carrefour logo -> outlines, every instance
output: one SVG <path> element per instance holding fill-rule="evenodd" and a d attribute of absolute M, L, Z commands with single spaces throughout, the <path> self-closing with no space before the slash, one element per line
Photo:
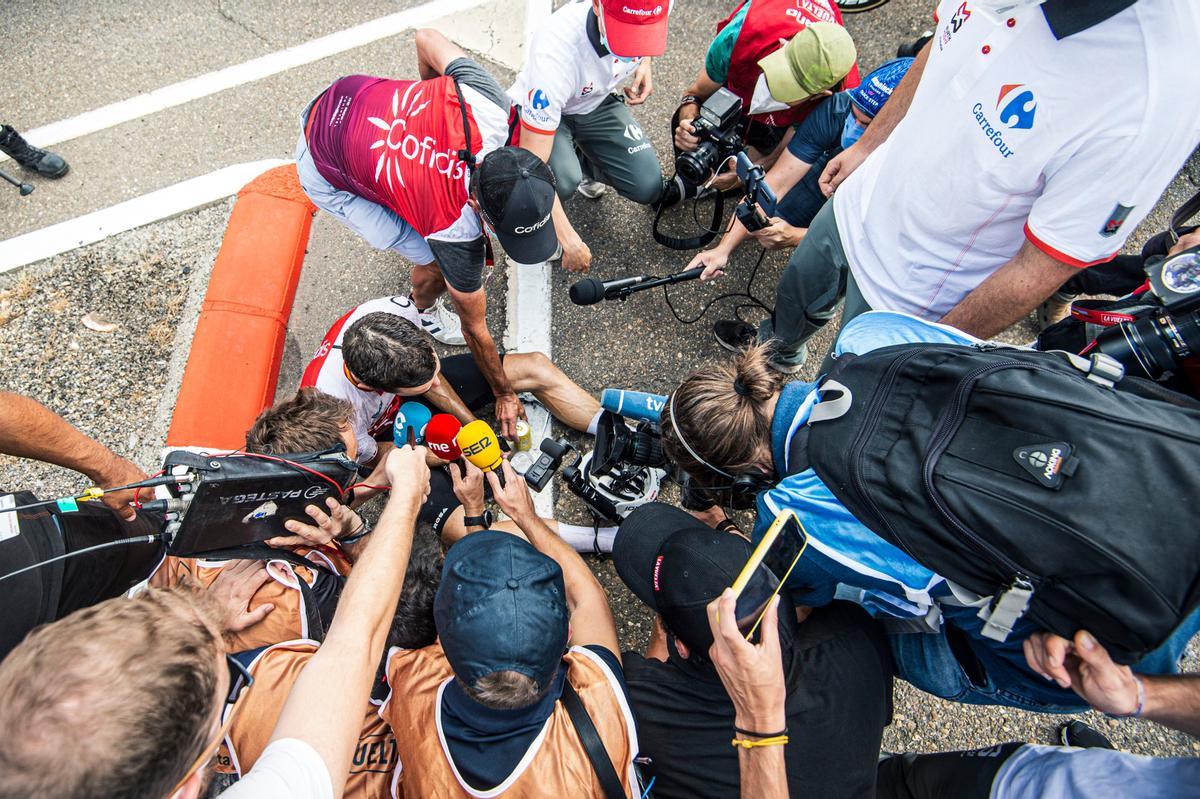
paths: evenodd
<path fill-rule="evenodd" d="M 1032 129 L 1037 106 L 1034 94 L 1029 88 L 1019 92 L 1017 90 L 1024 88 L 1024 84 L 1007 84 L 1002 86 L 995 106 L 999 114 L 1000 122 L 1010 129 Z"/>
<path fill-rule="evenodd" d="M 531 89 L 528 94 L 528 105 L 531 109 L 538 110 L 545 110 L 550 104 L 549 99 L 544 91 L 539 89 Z"/>

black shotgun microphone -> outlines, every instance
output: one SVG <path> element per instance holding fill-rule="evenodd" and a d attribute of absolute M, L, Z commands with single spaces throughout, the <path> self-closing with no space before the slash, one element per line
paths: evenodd
<path fill-rule="evenodd" d="M 570 286 L 569 294 L 571 301 L 577 305 L 590 305 L 605 300 L 625 299 L 635 292 L 700 278 L 704 267 L 699 267 L 663 277 L 647 275 L 604 281 L 593 278 L 586 278 Z"/>

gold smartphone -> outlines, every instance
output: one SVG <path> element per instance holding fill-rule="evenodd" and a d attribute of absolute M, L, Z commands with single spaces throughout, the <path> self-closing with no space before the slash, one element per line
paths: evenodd
<path fill-rule="evenodd" d="M 765 564 L 778 579 L 777 583 L 767 595 L 753 597 L 752 607 L 761 607 L 753 625 L 745 635 L 748 640 L 755 634 L 770 603 L 783 587 L 794 567 L 807 547 L 808 535 L 794 511 L 784 510 L 777 515 L 732 585 L 736 603 L 740 599 L 760 565 Z"/>

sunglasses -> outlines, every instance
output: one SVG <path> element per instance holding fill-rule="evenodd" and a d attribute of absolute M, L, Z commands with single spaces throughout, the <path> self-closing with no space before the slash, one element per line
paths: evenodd
<path fill-rule="evenodd" d="M 236 704 L 242 692 L 254 684 L 253 674 L 233 655 L 226 652 L 225 659 L 229 674 L 229 689 L 224 699 L 222 713 L 226 718 L 213 738 L 204 748 L 185 774 L 167 795 L 172 797 L 190 777 L 210 761 L 231 727 Z"/>

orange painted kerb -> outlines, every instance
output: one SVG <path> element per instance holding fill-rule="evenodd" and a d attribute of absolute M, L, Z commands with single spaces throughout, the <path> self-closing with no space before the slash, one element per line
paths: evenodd
<path fill-rule="evenodd" d="M 257 415 L 273 401 L 287 326 L 311 228 L 312 217 L 316 210 L 300 188 L 295 165 L 285 165 L 268 171 L 245 186 L 238 194 L 215 262 L 193 339 L 167 438 L 167 446 L 192 446 L 234 449 L 244 446 L 244 434 Z"/>

